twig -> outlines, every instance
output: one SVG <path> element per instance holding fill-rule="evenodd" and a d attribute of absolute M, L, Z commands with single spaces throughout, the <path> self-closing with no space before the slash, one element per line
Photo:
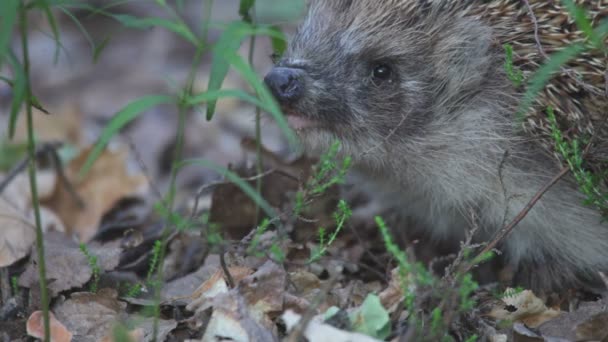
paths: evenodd
<path fill-rule="evenodd" d="M 69 194 L 73 199 L 76 203 L 79 209 L 85 209 L 85 204 L 84 200 L 80 197 L 72 183 L 68 179 L 64 172 L 60 158 L 55 147 L 47 145 L 46 147 L 46 151 L 51 157 L 54 168 L 61 181 Z"/>
<path fill-rule="evenodd" d="M 220 258 L 220 264 L 229 287 L 230 288 L 234 288 L 235 286 L 234 280 L 227 266 L 225 259 L 225 248 L 222 243 L 221 252 L 219 256 Z"/>
<path fill-rule="evenodd" d="M 11 286 L 9 276 L 8 267 L 0 267 L 0 291 L 2 295 L 0 299 L 0 303 L 3 305 L 7 303 L 9 299 L 12 296 L 11 291 Z"/>
<path fill-rule="evenodd" d="M 529 0 L 523 0 L 528 10 L 528 14 L 532 21 L 534 26 L 534 36 L 537 48 L 540 54 L 545 60 L 549 58 L 543 47 L 540 39 L 538 19 L 535 15 L 531 5 L 530 6 Z M 574 71 L 564 67 L 560 67 L 561 71 L 567 75 L 583 88 L 592 93 L 596 95 L 601 94 L 594 87 L 579 79 Z"/>
<path fill-rule="evenodd" d="M 567 167 L 563 167 L 557 175 L 552 178 L 547 184 L 540 189 L 519 213 L 508 225 L 501 229 L 495 238 L 485 246 L 482 250 L 473 260 L 477 260 L 485 254 L 495 248 L 497 244 L 512 232 L 519 222 L 524 219 L 529 212 L 548 190 L 571 170 Z M 467 272 L 474 266 L 470 264 L 465 268 L 465 272 Z"/>
<path fill-rule="evenodd" d="M 158 187 L 155 183 L 150 175 L 150 171 L 143 159 L 140 153 L 131 136 L 125 135 L 128 145 L 140 169 L 143 173 L 147 180 L 153 192 L 157 199 L 164 202 L 164 199 L 162 194 Z"/>

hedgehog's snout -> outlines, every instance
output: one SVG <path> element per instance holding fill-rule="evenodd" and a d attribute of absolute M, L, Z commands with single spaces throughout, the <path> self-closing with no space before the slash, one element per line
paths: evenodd
<path fill-rule="evenodd" d="M 287 106 L 293 105 L 296 101 L 302 97 L 304 90 L 303 70 L 301 69 L 285 67 L 275 67 L 265 76 L 264 81 L 280 104 Z"/>

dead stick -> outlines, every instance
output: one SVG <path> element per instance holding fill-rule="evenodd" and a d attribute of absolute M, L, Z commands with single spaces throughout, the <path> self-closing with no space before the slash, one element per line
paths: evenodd
<path fill-rule="evenodd" d="M 485 254 L 495 248 L 497 244 L 510 234 L 517 225 L 526 217 L 529 212 L 548 190 L 571 170 L 567 167 L 563 167 L 557 175 L 552 178 L 551 181 L 541 188 L 528 203 L 512 221 L 500 231 L 496 237 L 482 249 L 482 250 L 473 260 L 478 260 Z M 473 264 L 470 264 L 466 267 L 465 272 L 469 271 Z"/>

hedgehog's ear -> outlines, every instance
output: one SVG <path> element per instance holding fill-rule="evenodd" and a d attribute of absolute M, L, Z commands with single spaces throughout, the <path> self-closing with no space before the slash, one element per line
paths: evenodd
<path fill-rule="evenodd" d="M 478 85 L 484 78 L 492 63 L 491 57 L 492 36 L 492 32 L 491 28 L 474 19 L 468 18 L 462 18 L 457 22 L 453 23 L 450 27 L 440 33 L 436 40 L 434 56 L 439 59 L 436 62 L 438 75 L 447 81 L 448 88 L 454 91 L 464 90 L 472 86 Z"/>

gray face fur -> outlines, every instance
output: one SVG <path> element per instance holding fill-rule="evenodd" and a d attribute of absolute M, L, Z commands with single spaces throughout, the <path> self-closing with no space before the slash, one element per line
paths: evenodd
<path fill-rule="evenodd" d="M 297 132 L 307 148 L 313 153 L 323 151 L 336 139 L 342 140 L 343 154 L 352 156 L 358 169 L 374 184 L 374 190 L 383 192 L 390 205 L 396 206 L 437 238 L 461 239 L 471 226 L 471 211 L 475 212 L 481 228 L 477 238 L 486 240 L 519 213 L 536 192 L 558 172 L 558 166 L 531 141 L 517 130 L 514 116 L 518 102 L 518 94 L 504 74 L 504 52 L 493 28 L 471 12 L 471 8 L 462 1 L 434 0 L 311 0 L 307 15 L 278 66 L 301 70 L 302 94 L 297 100 L 283 104 L 287 115 L 309 124 Z M 597 270 L 608 270 L 608 230 L 595 210 L 582 205 L 582 197 L 572 182 L 562 181 L 548 192 L 501 246 L 506 260 L 512 264 L 521 283 L 536 289 L 557 288 L 587 284 L 597 280 Z M 389 76 L 375 77 L 374 70 L 379 67 L 389 68 Z"/>
<path fill-rule="evenodd" d="M 441 22 L 441 28 L 431 18 L 440 15 L 448 8 L 409 8 L 400 1 L 383 0 L 379 1 L 318 1 L 310 2 L 309 14 L 294 37 L 286 54 L 277 66 L 303 69 L 304 96 L 287 108 L 287 112 L 302 115 L 317 122 L 315 129 L 302 129 L 299 133 L 310 148 L 320 150 L 337 138 L 343 141 L 351 154 L 374 148 L 392 139 L 399 143 L 426 136 L 434 124 L 451 119 L 450 107 L 467 105 L 468 100 L 475 97 L 492 67 L 490 51 L 491 33 L 489 29 L 470 19 L 460 18 Z M 389 68 L 389 76 L 385 79 L 374 78 L 374 70 L 379 67 Z"/>

